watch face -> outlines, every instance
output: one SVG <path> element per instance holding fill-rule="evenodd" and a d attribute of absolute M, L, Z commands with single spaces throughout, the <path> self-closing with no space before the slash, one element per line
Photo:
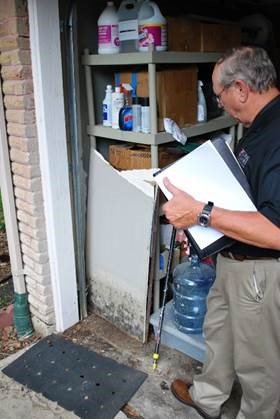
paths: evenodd
<path fill-rule="evenodd" d="M 204 207 L 201 212 L 201 213 L 198 214 L 197 221 L 200 226 L 207 227 L 210 225 L 211 215 L 211 211 L 213 207 L 213 202 L 209 201 L 208 202 Z"/>
<path fill-rule="evenodd" d="M 199 224 L 202 226 L 207 227 L 209 225 L 210 217 L 209 215 L 205 214 L 200 214 L 198 220 Z"/>

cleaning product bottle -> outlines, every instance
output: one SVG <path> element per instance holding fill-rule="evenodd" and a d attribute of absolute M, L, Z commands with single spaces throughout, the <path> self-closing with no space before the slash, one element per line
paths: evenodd
<path fill-rule="evenodd" d="M 201 80 L 198 80 L 198 95 L 197 114 L 197 121 L 200 122 L 206 122 L 207 120 L 207 110 L 205 97 L 202 89 L 203 83 Z"/>
<path fill-rule="evenodd" d="M 166 20 L 161 13 L 157 4 L 153 1 L 144 2 L 139 11 L 138 18 L 139 44 L 139 51 L 147 52 L 149 48 L 153 44 L 156 51 L 163 51 L 167 50 L 167 27 Z"/>
<path fill-rule="evenodd" d="M 140 132 L 141 130 L 141 99 L 136 96 L 132 98 L 132 131 L 136 132 Z"/>
<path fill-rule="evenodd" d="M 118 85 L 115 89 L 115 92 L 112 93 L 112 128 L 117 129 L 119 129 L 119 112 L 122 107 L 123 107 L 124 103 L 124 95 L 122 91 L 121 93 L 121 89 Z"/>
<path fill-rule="evenodd" d="M 124 106 L 120 109 L 119 114 L 119 127 L 121 130 L 128 131 L 132 131 L 132 115 L 131 96 L 132 88 L 130 84 L 126 83 L 123 83 L 122 86 L 124 93 Z"/>
<path fill-rule="evenodd" d="M 144 97 L 142 98 L 141 99 L 142 104 L 141 109 L 141 131 L 144 133 L 150 133 L 150 114 L 149 97 Z"/>
<path fill-rule="evenodd" d="M 112 88 L 111 84 L 106 86 L 105 97 L 103 101 L 103 125 L 106 126 L 112 126 Z"/>
<path fill-rule="evenodd" d="M 120 52 L 133 52 L 138 51 L 138 16 L 139 10 L 144 0 L 123 0 L 120 5 L 118 10 L 119 28 L 120 48 Z"/>
<path fill-rule="evenodd" d="M 98 54 L 113 54 L 119 52 L 119 38 L 118 21 L 118 17 L 116 9 L 114 5 L 113 1 L 108 1 L 106 7 L 99 17 L 98 22 Z"/>

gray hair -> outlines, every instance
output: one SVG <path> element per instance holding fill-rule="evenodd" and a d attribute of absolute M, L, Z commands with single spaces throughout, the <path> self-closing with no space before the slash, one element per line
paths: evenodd
<path fill-rule="evenodd" d="M 217 64 L 221 65 L 220 70 L 220 83 L 225 86 L 230 86 L 235 80 L 242 80 L 254 91 L 260 93 L 266 91 L 270 88 L 276 86 L 277 79 L 276 70 L 267 53 L 264 49 L 257 47 L 251 47 L 245 46 L 243 47 L 233 48 L 227 52 L 218 60 Z"/>

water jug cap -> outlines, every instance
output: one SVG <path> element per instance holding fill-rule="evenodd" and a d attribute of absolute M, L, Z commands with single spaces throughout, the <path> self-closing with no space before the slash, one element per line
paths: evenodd
<path fill-rule="evenodd" d="M 191 256 L 191 266 L 199 266 L 200 262 L 200 260 L 197 254 L 193 253 Z"/>
<path fill-rule="evenodd" d="M 113 6 L 114 4 L 114 2 L 112 1 L 107 1 L 107 6 Z"/>

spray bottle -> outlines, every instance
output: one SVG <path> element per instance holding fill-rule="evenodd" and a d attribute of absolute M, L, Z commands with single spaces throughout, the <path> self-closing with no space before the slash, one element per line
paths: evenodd
<path fill-rule="evenodd" d="M 198 80 L 198 96 L 197 115 L 197 121 L 200 122 L 206 122 L 207 120 L 207 110 L 205 97 L 202 89 L 203 83 L 201 80 Z"/>
<path fill-rule="evenodd" d="M 133 122 L 132 119 L 132 114 L 131 97 L 131 93 L 133 89 L 131 85 L 127 83 L 122 83 L 122 88 L 124 92 L 124 106 L 120 109 L 119 114 L 119 126 L 121 130 L 128 131 L 132 131 Z"/>

